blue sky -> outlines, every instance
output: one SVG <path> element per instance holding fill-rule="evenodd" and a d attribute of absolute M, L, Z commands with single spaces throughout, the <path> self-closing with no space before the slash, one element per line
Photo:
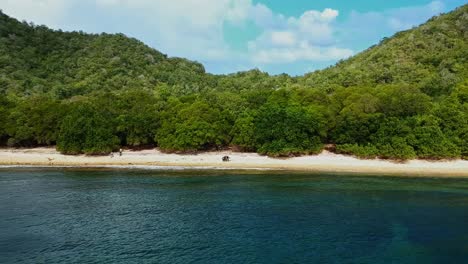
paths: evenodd
<path fill-rule="evenodd" d="M 256 68 L 273 74 L 286 73 L 293 75 L 299 75 L 332 65 L 338 60 L 351 56 L 395 33 L 418 25 L 435 15 L 452 10 L 461 5 L 466 4 L 468 0 L 329 0 L 325 1 L 311 0 L 120 0 L 0 0 L 0 7 L 5 13 L 21 20 L 31 21 L 37 24 L 44 24 L 55 29 L 74 30 L 96 33 L 104 32 L 113 33 L 121 32 L 129 36 L 134 37 L 170 56 L 183 57 L 202 62 L 208 71 L 214 73 L 228 73 Z"/>

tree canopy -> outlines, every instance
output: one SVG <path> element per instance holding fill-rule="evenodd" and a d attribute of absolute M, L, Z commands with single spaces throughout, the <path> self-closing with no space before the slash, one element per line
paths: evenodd
<path fill-rule="evenodd" d="M 56 146 L 61 153 L 99 155 L 108 153 L 121 147 L 137 148 L 156 147 L 168 152 L 190 152 L 230 148 L 278 157 L 317 153 L 327 144 L 335 144 L 337 152 L 369 158 L 409 159 L 414 158 L 436 159 L 468 157 L 468 4 L 449 13 L 435 17 L 425 24 L 384 39 L 378 44 L 351 58 L 326 69 L 295 78 L 284 74 L 272 76 L 257 69 L 225 75 L 215 75 L 206 73 L 202 64 L 181 58 L 171 58 L 137 40 L 121 34 L 92 34 L 57 31 L 13 19 L 0 12 L 0 145 L 13 147 Z"/>

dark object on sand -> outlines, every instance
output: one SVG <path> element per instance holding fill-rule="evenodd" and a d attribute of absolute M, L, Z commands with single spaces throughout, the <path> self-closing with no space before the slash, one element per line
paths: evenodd
<path fill-rule="evenodd" d="M 230 157 L 228 156 L 223 156 L 222 161 L 225 162 L 229 162 L 230 161 Z"/>

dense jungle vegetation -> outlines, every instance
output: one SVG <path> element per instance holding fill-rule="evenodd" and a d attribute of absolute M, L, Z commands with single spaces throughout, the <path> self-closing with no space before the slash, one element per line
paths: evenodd
<path fill-rule="evenodd" d="M 431 159 L 468 157 L 468 4 L 450 13 L 439 16 L 416 28 L 398 33 L 352 58 L 338 63 L 334 66 L 299 77 L 284 75 L 271 76 L 258 70 L 254 70 L 227 75 L 213 75 L 205 72 L 203 65 L 181 58 L 170 58 L 138 41 L 121 34 L 117 35 L 54 31 L 46 27 L 20 22 L 0 12 L 0 145 L 14 147 L 55 146 L 64 154 L 105 154 L 122 147 L 136 148 L 157 147 L 166 152 L 190 152 L 229 148 L 241 151 L 250 151 L 273 156 L 288 156 L 317 153 L 327 144 L 335 144 L 337 152 L 368 158 L 376 157 L 396 159 L 424 158 Z"/>

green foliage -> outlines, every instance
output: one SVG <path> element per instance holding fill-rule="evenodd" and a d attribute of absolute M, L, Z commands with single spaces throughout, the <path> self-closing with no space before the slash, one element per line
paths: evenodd
<path fill-rule="evenodd" d="M 255 134 L 255 124 L 256 112 L 245 112 L 241 114 L 235 122 L 232 129 L 230 134 L 232 138 L 231 144 L 238 148 L 239 150 L 246 151 L 256 151 Z"/>
<path fill-rule="evenodd" d="M 412 159 L 417 157 L 413 147 L 407 144 L 406 138 L 396 137 L 392 137 L 394 138 L 389 139 L 387 143 L 377 146 L 379 158 L 403 160 Z"/>
<path fill-rule="evenodd" d="M 155 139 L 162 150 L 169 151 L 191 151 L 206 150 L 223 146 L 229 142 L 228 133 L 230 126 L 223 118 L 221 112 L 217 109 L 212 107 L 204 101 L 196 101 L 191 103 L 174 102 L 163 115 L 164 119 Z"/>
<path fill-rule="evenodd" d="M 409 142 L 414 148 L 416 152 L 418 157 L 423 158 L 429 159 L 452 158 L 460 157 L 460 149 L 444 135 L 438 124 L 437 119 L 433 116 L 424 116 L 417 119 L 415 127 L 411 135 Z"/>
<path fill-rule="evenodd" d="M 334 123 L 330 122 L 331 128 L 330 135 L 332 142 L 339 144 L 363 144 L 369 141 L 370 136 L 378 130 L 383 114 L 377 111 L 382 107 L 378 97 L 375 94 L 375 89 L 359 88 L 349 88 L 345 89 L 338 89 L 331 97 L 331 105 L 330 107 L 334 113 L 334 117 L 330 118 Z"/>
<path fill-rule="evenodd" d="M 4 125 L 8 136 L 8 146 L 23 146 L 46 145 L 52 145 L 56 143 L 57 139 L 57 135 L 61 120 L 64 114 L 64 107 L 59 101 L 41 96 L 39 97 L 31 97 L 19 100 L 15 103 L 14 107 L 11 107 L 9 113 L 5 119 Z"/>
<path fill-rule="evenodd" d="M 151 92 L 142 90 L 127 90 L 114 95 L 106 95 L 108 102 L 105 110 L 112 113 L 116 121 L 116 131 L 122 145 L 133 147 L 139 147 L 150 146 L 154 144 L 154 139 L 156 131 L 159 127 L 160 123 L 160 112 L 163 107 L 163 103 Z M 103 107 L 102 102 L 106 100 L 99 98 L 95 101 Z"/>
<path fill-rule="evenodd" d="M 466 39 L 468 19 L 468 5 L 464 5 L 450 13 L 436 17 L 419 27 L 395 34 L 393 37 L 385 39 L 380 43 L 349 59 L 338 63 L 333 67 L 311 73 L 299 78 L 301 83 L 311 87 L 322 88 L 331 88 L 337 86 L 351 87 L 356 86 L 375 86 L 381 84 L 393 84 L 404 85 L 411 84 L 432 97 L 448 95 L 458 82 L 468 76 L 468 43 Z"/>
<path fill-rule="evenodd" d="M 319 108 L 310 105 L 306 107 L 285 100 L 286 94 L 281 91 L 279 91 L 270 98 L 269 102 L 260 108 L 255 119 L 255 129 L 254 127 L 256 145 L 259 153 L 274 156 L 286 156 L 315 153 L 319 152 L 323 147 L 322 139 L 325 135 L 326 131 L 326 121 Z"/>
<path fill-rule="evenodd" d="M 395 117 L 390 117 L 385 119 L 381 122 L 380 126 L 376 133 L 371 136 L 370 143 L 374 145 L 378 149 L 379 157 L 383 158 L 398 159 L 402 160 L 406 159 L 415 158 L 416 156 L 415 152 L 412 146 L 408 144 L 407 137 L 412 134 L 412 127 L 408 123 L 409 118 L 403 119 L 399 119 Z"/>
<path fill-rule="evenodd" d="M 4 96 L 0 96 L 0 145 L 1 145 L 5 144 L 7 139 L 8 139 L 8 136 L 6 131 L 7 119 L 9 115 L 10 108 L 12 107 L 10 103 Z"/>
<path fill-rule="evenodd" d="M 379 107 L 381 112 L 387 116 L 391 116 L 402 117 L 412 116 L 426 113 L 430 109 L 431 105 L 431 98 L 423 93 L 417 88 L 410 86 L 400 85 L 396 86 L 392 85 L 393 86 L 384 86 L 379 88 L 377 96 L 379 99 Z"/>
<path fill-rule="evenodd" d="M 100 155 L 107 154 L 114 150 L 118 149 L 119 143 L 118 137 L 113 134 L 113 128 L 112 119 L 108 118 L 108 113 L 104 112 L 100 109 L 95 107 L 88 103 L 77 102 L 77 103 L 72 104 L 70 112 L 65 117 L 60 128 L 57 144 L 57 149 L 64 154 L 77 154 Z"/>
<path fill-rule="evenodd" d="M 373 145 L 369 144 L 361 146 L 362 145 L 354 144 L 343 144 L 341 145 L 337 145 L 336 148 L 336 152 L 340 154 L 351 154 L 361 158 L 372 159 L 370 158 L 375 158 L 379 155 L 379 150 Z"/>
<path fill-rule="evenodd" d="M 466 81 L 457 86 L 450 96 L 438 104 L 434 109 L 434 114 L 440 121 L 439 126 L 446 139 L 452 142 L 459 150 L 463 158 L 468 158 L 468 86 Z"/>
<path fill-rule="evenodd" d="M 421 26 L 395 35 L 359 54 L 332 67 L 300 77 L 292 77 L 285 74 L 272 76 L 257 69 L 226 75 L 207 74 L 202 64 L 181 58 L 170 58 L 138 41 L 121 34 L 86 34 L 82 32 L 62 32 L 18 21 L 0 13 L 0 145 L 20 146 L 57 145 L 58 150 L 67 154 L 105 154 L 120 147 L 138 148 L 159 146 L 164 151 L 190 152 L 232 147 L 234 150 L 253 151 L 272 156 L 289 156 L 319 152 L 325 143 L 336 144 L 337 152 L 368 158 L 377 157 L 402 160 L 416 158 L 434 159 L 468 157 L 468 47 L 467 43 L 468 5 L 464 5 L 453 12 L 434 18 Z"/>
<path fill-rule="evenodd" d="M 467 130 L 463 132 L 455 142 L 458 146 L 460 149 L 461 157 L 468 160 L 468 130 Z"/>
<path fill-rule="evenodd" d="M 83 95 L 97 91 L 113 91 L 122 89 L 135 88 L 151 89 L 162 82 L 172 85 L 199 87 L 215 84 L 215 77 L 205 73 L 204 67 L 198 63 L 179 58 L 170 58 L 135 39 L 129 38 L 122 34 L 85 34 L 81 32 L 70 32 L 54 31 L 42 26 L 37 26 L 19 22 L 3 14 L 0 14 L 0 86 L 8 91 L 19 95 L 42 94 L 46 93 L 59 99 L 70 98 L 77 95 Z"/>

